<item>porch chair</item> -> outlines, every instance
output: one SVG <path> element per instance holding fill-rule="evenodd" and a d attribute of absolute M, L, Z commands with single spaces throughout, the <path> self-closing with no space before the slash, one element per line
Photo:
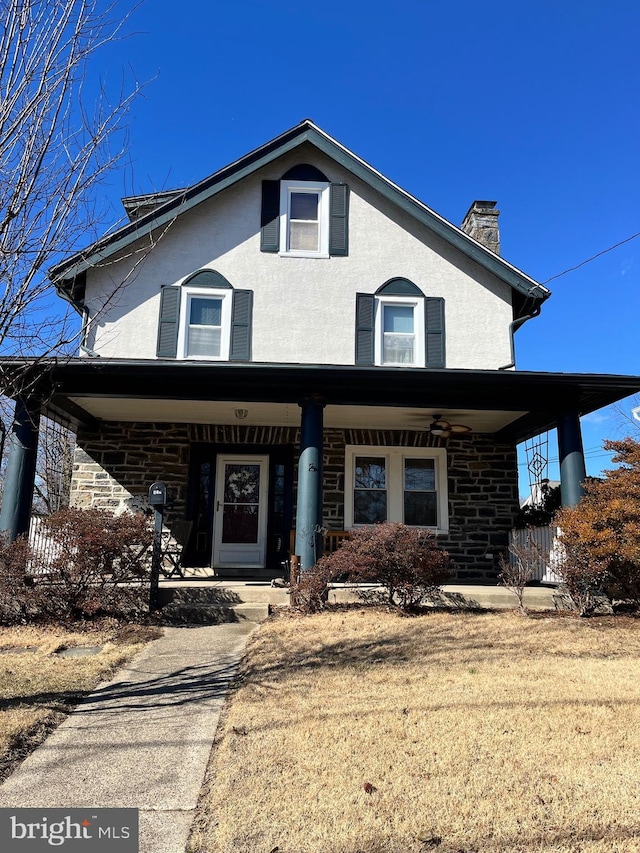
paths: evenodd
<path fill-rule="evenodd" d="M 194 522 L 190 520 L 181 520 L 173 523 L 170 530 L 163 530 L 161 546 L 162 558 L 160 572 L 167 578 L 184 576 L 183 555 L 189 542 Z"/>

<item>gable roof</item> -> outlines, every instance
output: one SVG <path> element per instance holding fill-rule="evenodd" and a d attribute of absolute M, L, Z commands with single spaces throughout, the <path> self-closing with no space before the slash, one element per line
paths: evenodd
<path fill-rule="evenodd" d="M 149 200 L 152 208 L 120 228 L 50 269 L 48 275 L 62 295 L 73 298 L 77 287 L 76 279 L 92 266 L 112 256 L 140 238 L 165 225 L 197 205 L 305 143 L 311 144 L 436 234 L 510 286 L 523 297 L 521 315 L 524 309 L 524 299 L 528 302 L 527 313 L 547 299 L 551 292 L 474 239 L 388 179 L 309 120 L 305 119 L 299 124 L 199 182 L 186 189 L 135 197 L 135 207 L 140 211 L 144 210 L 144 201 Z"/>

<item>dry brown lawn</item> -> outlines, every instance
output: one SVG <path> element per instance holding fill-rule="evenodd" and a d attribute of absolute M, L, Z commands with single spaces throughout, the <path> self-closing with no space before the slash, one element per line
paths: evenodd
<path fill-rule="evenodd" d="M 90 690 L 133 656 L 147 642 L 158 634 L 158 628 L 135 626 L 97 628 L 93 630 L 65 630 L 64 628 L 21 626 L 16 628 L 0 628 L 0 781 L 4 778 L 65 716 L 82 695 Z M 101 652 L 84 657 L 62 657 L 55 651 L 73 646 L 102 646 Z"/>
<path fill-rule="evenodd" d="M 227 708 L 212 757 L 190 849 L 210 853 L 404 853 L 437 849 L 438 853 L 499 853 L 547 851 L 562 853 L 633 853 L 640 850 L 640 621 L 628 618 L 520 617 L 513 613 L 437 614 L 405 619 L 379 610 L 350 610 L 303 618 L 280 618 L 265 624 L 251 639 L 243 677 Z"/>

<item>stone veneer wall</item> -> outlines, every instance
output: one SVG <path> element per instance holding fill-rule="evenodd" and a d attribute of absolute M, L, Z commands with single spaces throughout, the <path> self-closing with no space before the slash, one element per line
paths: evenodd
<path fill-rule="evenodd" d="M 175 507 L 167 519 L 184 517 L 187 493 L 190 445 L 194 442 L 246 445 L 298 444 L 299 434 L 296 428 L 173 424 L 104 423 L 98 432 L 80 433 L 74 463 L 71 500 L 73 506 L 97 506 L 117 512 L 127 508 L 145 508 L 149 485 L 156 479 L 165 479 L 174 491 Z M 464 435 L 447 439 L 448 479 L 450 520 L 449 534 L 438 537 L 438 543 L 448 550 L 458 566 L 458 579 L 482 580 L 496 578 L 498 554 L 505 549 L 518 505 L 516 448 L 509 444 L 497 444 L 490 436 Z M 328 528 L 341 529 L 344 524 L 344 445 L 404 446 L 413 447 L 443 446 L 427 432 L 356 429 L 326 429 L 324 436 L 324 503 L 323 522 Z"/>
<path fill-rule="evenodd" d="M 452 436 L 444 442 L 426 432 L 352 429 L 348 430 L 325 430 L 324 483 L 324 522 L 329 528 L 342 529 L 344 522 L 344 445 L 427 447 L 446 447 L 448 470 L 449 534 L 437 536 L 437 543 L 448 551 L 458 567 L 457 576 L 460 580 L 494 580 L 497 575 L 499 554 L 507 549 L 509 532 L 513 526 L 518 507 L 517 456 L 514 444 L 498 444 L 491 436 L 475 435 Z"/>

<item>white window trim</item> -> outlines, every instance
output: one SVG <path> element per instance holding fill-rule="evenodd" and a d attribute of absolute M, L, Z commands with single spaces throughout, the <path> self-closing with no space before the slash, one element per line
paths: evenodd
<path fill-rule="evenodd" d="M 435 461 L 437 525 L 423 528 L 439 534 L 448 533 L 449 527 L 446 448 L 416 448 L 380 446 L 346 445 L 345 450 L 345 529 L 366 526 L 361 524 L 354 524 L 355 458 L 361 456 L 385 457 L 387 469 L 387 505 L 388 521 L 403 522 L 404 462 L 405 458 L 418 459 L 431 459 Z"/>
<path fill-rule="evenodd" d="M 181 290 L 180 321 L 178 335 L 178 358 L 186 360 L 209 361 L 229 361 L 230 342 L 232 298 L 233 291 L 229 289 L 200 288 L 185 286 Z M 193 297 L 222 299 L 220 356 L 187 355 L 187 340 L 190 312 L 190 302 Z"/>
<path fill-rule="evenodd" d="M 330 183 L 326 182 L 291 181 L 280 181 L 280 255 L 284 257 L 300 257 L 329 258 L 329 218 L 330 196 Z M 289 250 L 289 233 L 290 201 L 292 192 L 311 193 L 318 194 L 319 205 L 318 209 L 319 251 L 301 250 Z"/>
<path fill-rule="evenodd" d="M 396 305 L 403 306 L 412 306 L 414 310 L 414 334 L 415 338 L 414 361 L 408 364 L 387 363 L 388 366 L 403 367 L 425 367 L 426 354 L 425 349 L 425 299 L 421 297 L 386 296 L 376 296 L 375 311 L 375 335 L 374 360 L 376 365 L 385 365 L 383 358 L 383 320 L 384 307 Z"/>

